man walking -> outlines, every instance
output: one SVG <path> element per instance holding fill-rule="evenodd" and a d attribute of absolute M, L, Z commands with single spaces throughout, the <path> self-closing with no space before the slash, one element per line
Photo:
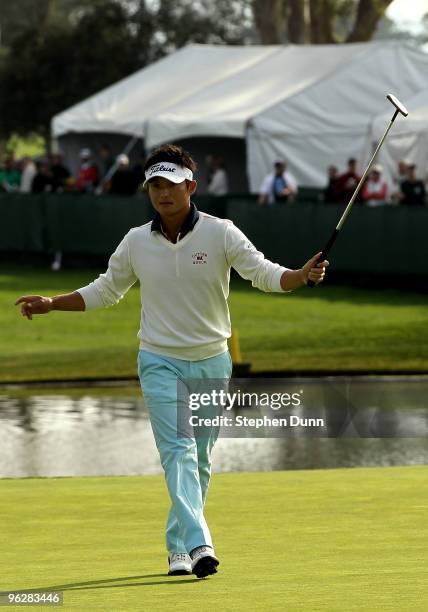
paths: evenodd
<path fill-rule="evenodd" d="M 16 301 L 27 318 L 53 310 L 80 311 L 116 304 L 136 281 L 140 280 L 142 308 L 139 336 L 138 372 L 172 504 L 167 521 L 166 538 L 170 575 L 194 573 L 200 579 L 216 572 L 219 561 L 215 554 L 210 532 L 203 513 L 211 474 L 211 454 L 217 434 L 214 428 L 208 436 L 181 437 L 177 435 L 177 381 L 188 379 L 230 379 L 233 364 L 226 346 L 230 331 L 228 304 L 230 267 L 234 267 L 243 278 L 252 280 L 252 285 L 266 292 L 288 292 L 305 285 L 309 278 L 316 283 L 323 281 L 327 261 L 316 264 L 318 253 L 299 270 L 291 270 L 266 260 L 232 222 L 199 212 L 190 200 L 198 185 L 193 177 L 197 165 L 188 153 L 175 145 L 164 145 L 153 152 L 145 164 L 145 185 L 156 214 L 153 221 L 129 231 L 110 258 L 107 271 L 90 284 L 71 293 L 52 297 L 22 296 Z"/>

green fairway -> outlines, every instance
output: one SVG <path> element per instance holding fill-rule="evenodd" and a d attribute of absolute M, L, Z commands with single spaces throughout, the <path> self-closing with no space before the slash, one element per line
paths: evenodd
<path fill-rule="evenodd" d="M 192 610 L 198 607 L 204 610 L 320 610 L 342 612 L 346 610 L 423 611 L 428 608 L 427 583 L 427 554 L 428 466 L 349 469 L 213 475 L 206 513 L 221 563 L 218 574 L 201 581 L 192 576 L 168 577 L 164 539 L 164 528 L 169 503 L 163 478 L 159 476 L 0 480 L 0 508 L 2 523 L 1 590 L 64 590 L 64 610 Z"/>
<path fill-rule="evenodd" d="M 428 312 L 426 295 L 394 290 L 366 290 L 325 285 L 312 290 L 304 288 L 290 295 L 264 294 L 243 281 L 236 280 L 232 282 L 230 301 L 233 328 L 239 330 L 243 359 L 252 363 L 253 370 L 290 370 L 428 370 Z M 0 381 L 47 380 L 136 376 L 137 334 L 140 319 L 139 288 L 135 286 L 116 307 L 83 313 L 77 312 L 70 313 L 56 312 L 27 321 L 13 304 L 20 295 L 33 293 L 52 295 L 71 291 L 88 283 L 99 275 L 96 271 L 66 271 L 56 274 L 48 270 L 24 268 L 5 268 L 0 268 Z"/>

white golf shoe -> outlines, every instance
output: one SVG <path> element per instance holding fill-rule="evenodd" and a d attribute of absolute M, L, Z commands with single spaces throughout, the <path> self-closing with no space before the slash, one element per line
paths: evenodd
<path fill-rule="evenodd" d="M 168 575 L 187 575 L 192 573 L 191 563 L 191 559 L 187 553 L 171 553 L 168 558 L 169 566 L 169 570 Z"/>
<path fill-rule="evenodd" d="M 199 546 L 191 551 L 191 563 L 192 573 L 196 575 L 199 578 L 204 578 L 212 574 L 217 573 L 217 567 L 219 564 L 219 559 L 215 556 L 213 547 L 208 546 Z"/>

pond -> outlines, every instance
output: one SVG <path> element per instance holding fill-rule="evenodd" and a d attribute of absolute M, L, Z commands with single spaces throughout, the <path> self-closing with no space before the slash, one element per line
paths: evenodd
<path fill-rule="evenodd" d="M 148 415 L 140 389 L 136 386 L 112 386 L 81 388 L 65 387 L 28 389 L 9 387 L 0 389 L 0 477 L 82 476 L 95 475 L 133 475 L 162 473 Z M 394 427 L 382 436 L 347 434 L 332 438 L 325 434 L 302 436 L 296 434 L 283 436 L 261 437 L 247 432 L 239 437 L 221 436 L 214 447 L 213 470 L 218 472 L 237 471 L 255 471 L 419 464 L 428 464 L 428 377 L 404 377 L 400 378 L 375 380 L 371 401 L 364 400 L 372 414 L 387 404 L 389 425 L 393 422 Z M 325 384 L 318 379 L 293 380 L 293 386 L 309 388 L 313 397 L 322 392 L 325 397 Z M 323 402 L 319 394 L 320 410 Z M 300 414 L 304 414 L 304 407 L 300 407 Z"/>

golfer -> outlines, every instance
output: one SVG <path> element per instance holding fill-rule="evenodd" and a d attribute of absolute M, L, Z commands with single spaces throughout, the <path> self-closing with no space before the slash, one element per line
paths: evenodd
<path fill-rule="evenodd" d="M 107 271 L 90 284 L 71 293 L 49 297 L 26 295 L 17 300 L 23 315 L 30 319 L 36 314 L 44 314 L 53 310 L 82 311 L 117 304 L 136 281 L 140 280 L 142 308 L 139 333 L 138 372 L 172 504 L 166 525 L 166 541 L 170 575 L 194 573 L 200 579 L 216 572 L 219 561 L 215 554 L 211 537 L 203 512 L 211 474 L 211 454 L 218 432 L 205 437 L 178 437 L 177 432 L 177 379 L 230 379 L 233 365 L 226 345 L 231 332 L 227 300 L 231 267 L 260 290 L 267 292 L 289 292 L 307 284 L 309 278 L 317 284 L 323 280 L 328 261 L 316 263 L 319 252 L 300 269 L 292 270 L 268 261 L 230 220 L 221 219 L 199 211 L 190 199 L 198 187 L 193 175 L 197 165 L 187 152 L 175 145 L 164 145 L 154 151 L 145 163 L 145 185 L 156 213 L 153 221 L 129 231 L 110 258 Z"/>

